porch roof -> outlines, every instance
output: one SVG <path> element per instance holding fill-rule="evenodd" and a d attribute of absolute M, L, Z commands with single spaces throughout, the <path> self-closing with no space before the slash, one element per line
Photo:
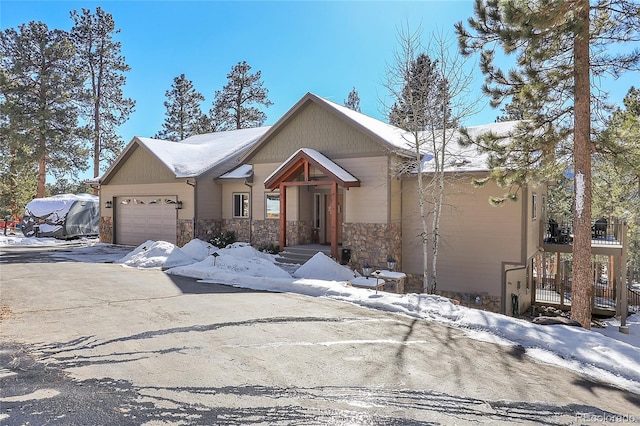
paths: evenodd
<path fill-rule="evenodd" d="M 266 187 L 272 190 L 278 187 L 281 182 L 287 181 L 287 179 L 297 175 L 297 172 L 303 171 L 305 163 L 312 165 L 325 173 L 327 179 L 340 185 L 347 188 L 360 186 L 360 180 L 340 166 L 316 150 L 309 148 L 301 148 L 296 151 L 265 179 L 264 183 Z M 312 180 L 305 173 L 305 180 L 311 183 L 321 183 Z"/>

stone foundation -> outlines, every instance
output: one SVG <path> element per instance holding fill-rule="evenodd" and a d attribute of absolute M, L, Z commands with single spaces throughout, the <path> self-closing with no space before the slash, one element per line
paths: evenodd
<path fill-rule="evenodd" d="M 487 293 L 481 292 L 457 292 L 442 290 L 437 290 L 436 294 L 459 302 L 460 305 L 492 312 L 501 313 L 501 297 L 488 295 Z M 405 293 L 423 293 L 423 275 L 407 274 L 407 278 L 405 284 Z M 479 303 L 478 305 L 476 299 Z"/>
<path fill-rule="evenodd" d="M 235 218 L 237 219 L 226 219 L 222 220 L 221 225 L 221 231 L 223 232 L 234 231 L 237 241 L 244 242 L 249 242 L 251 232 L 249 219 Z"/>
<path fill-rule="evenodd" d="M 271 245 L 278 246 L 279 244 L 279 220 L 268 219 L 266 220 L 256 220 L 252 222 L 252 239 L 251 244 L 255 247 L 263 247 Z"/>
<path fill-rule="evenodd" d="M 204 241 L 208 241 L 215 234 L 219 233 L 222 229 L 221 220 L 213 220 L 198 220 L 196 224 L 195 237 Z"/>
<path fill-rule="evenodd" d="M 307 221 L 287 221 L 286 228 L 287 234 L 286 241 L 286 245 L 293 245 L 310 244 L 312 240 L 312 233 L 313 227 L 311 222 Z"/>
<path fill-rule="evenodd" d="M 401 227 L 399 223 L 390 224 L 364 223 L 345 223 L 343 227 L 343 248 L 351 249 L 351 260 L 349 266 L 360 271 L 364 263 L 368 263 L 372 268 L 379 269 L 387 269 L 387 258 L 390 256 L 396 260 L 396 271 L 402 271 L 401 244 Z"/>
<path fill-rule="evenodd" d="M 180 247 L 185 245 L 194 238 L 194 229 L 192 220 L 183 220 L 177 220 L 177 238 L 176 245 Z"/>
<path fill-rule="evenodd" d="M 487 293 L 481 292 L 462 292 L 440 291 L 436 291 L 436 294 L 458 301 L 460 305 L 483 310 L 497 313 L 501 313 L 501 297 L 488 295 Z"/>
<path fill-rule="evenodd" d="M 101 216 L 99 222 L 99 238 L 101 242 L 109 244 L 113 243 L 113 235 L 114 231 L 113 226 L 113 217 L 105 217 Z"/>

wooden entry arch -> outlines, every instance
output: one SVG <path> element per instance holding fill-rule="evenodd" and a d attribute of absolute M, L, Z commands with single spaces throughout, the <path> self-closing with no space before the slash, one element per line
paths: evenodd
<path fill-rule="evenodd" d="M 286 248 L 286 225 L 287 221 L 286 208 L 286 189 L 290 186 L 311 186 L 328 185 L 331 189 L 331 209 L 334 213 L 331 217 L 330 227 L 331 243 L 331 255 L 338 260 L 338 191 L 340 186 L 346 189 L 360 186 L 360 181 L 350 173 L 319 152 L 309 148 L 301 148 L 293 154 L 272 173 L 265 181 L 265 188 L 273 191 L 278 189 L 280 194 L 279 243 L 281 249 Z M 311 174 L 312 168 L 320 173 Z"/>

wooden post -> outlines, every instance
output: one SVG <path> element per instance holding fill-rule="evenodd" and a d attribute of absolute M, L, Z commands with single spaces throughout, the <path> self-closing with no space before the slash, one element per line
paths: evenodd
<path fill-rule="evenodd" d="M 279 188 L 280 196 L 279 200 L 280 204 L 280 218 L 279 225 L 280 229 L 279 238 L 280 251 L 284 250 L 286 246 L 286 220 L 287 222 L 286 213 L 286 187 L 284 183 L 280 183 Z"/>
<path fill-rule="evenodd" d="M 336 182 L 331 183 L 331 249 L 332 257 L 337 260 L 338 258 L 338 210 L 338 186 Z"/>

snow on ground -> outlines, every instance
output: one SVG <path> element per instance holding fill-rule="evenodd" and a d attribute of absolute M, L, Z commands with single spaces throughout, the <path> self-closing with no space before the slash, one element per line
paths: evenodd
<path fill-rule="evenodd" d="M 70 260 L 88 261 L 93 253 L 95 262 L 113 261 L 127 267 L 144 268 L 166 268 L 166 273 L 193 277 L 205 282 L 218 283 L 259 290 L 295 293 L 315 297 L 324 297 L 444 324 L 466 330 L 467 335 L 471 338 L 503 345 L 522 346 L 530 357 L 543 362 L 557 365 L 640 394 L 640 315 L 631 315 L 627 320 L 630 334 L 623 334 L 618 331 L 619 322 L 614 318 L 606 321 L 607 327 L 589 330 L 561 325 L 539 325 L 520 319 L 460 306 L 443 297 L 423 294 L 394 294 L 353 287 L 347 283 L 356 273 L 319 253 L 291 274 L 277 264 L 273 255 L 262 253 L 245 243 L 237 243 L 221 249 L 196 239 L 181 248 L 169 243 L 149 241 L 133 249 L 99 243 L 95 240 L 76 240 L 68 242 L 49 239 L 24 238 L 20 236 L 0 236 L 0 246 L 36 246 L 71 245 L 74 249 L 63 256 Z M 106 247 L 113 247 L 113 252 L 118 253 L 112 260 L 104 260 Z"/>

